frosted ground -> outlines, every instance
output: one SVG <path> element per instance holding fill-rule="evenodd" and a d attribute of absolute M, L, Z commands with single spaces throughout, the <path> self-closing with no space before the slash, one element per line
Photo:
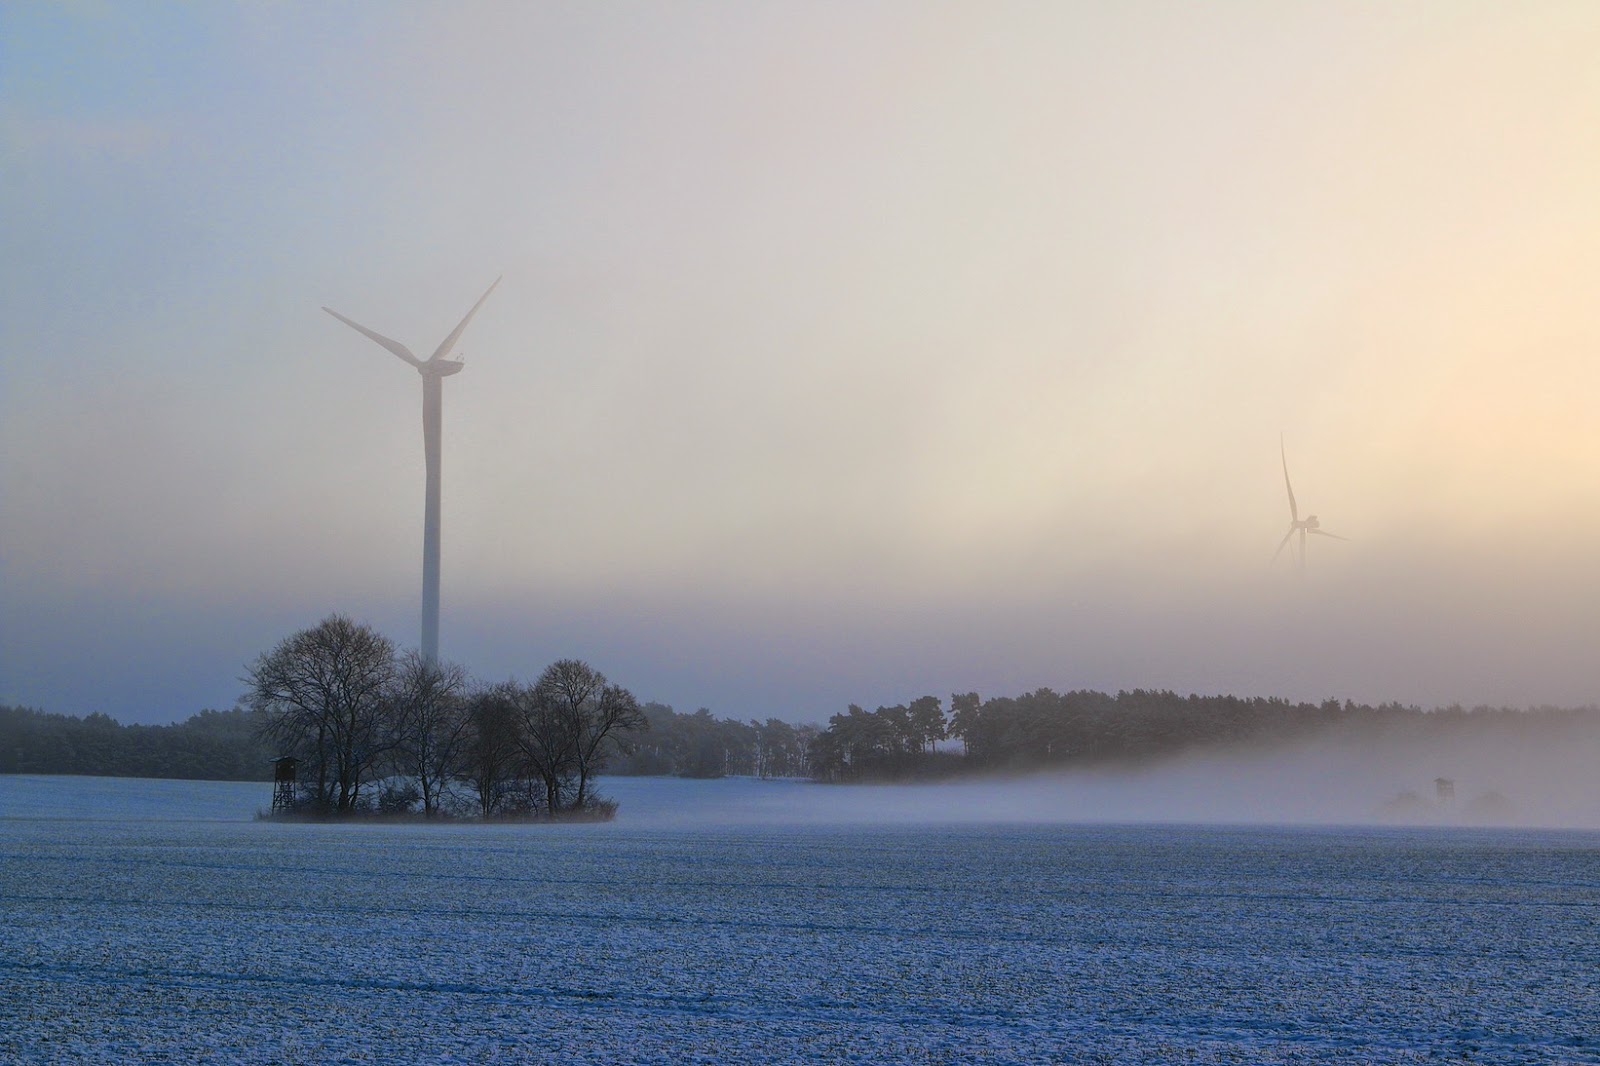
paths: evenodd
<path fill-rule="evenodd" d="M 1006 790 L 842 789 L 788 782 L 611 780 L 604 789 L 623 804 L 613 825 L 548 827 L 270 824 L 252 820 L 268 785 L 0 776 L 0 1062 L 750 1062 L 1600 1062 L 1600 832 L 1578 830 L 1073 824 L 1042 808 L 1038 785 Z"/>

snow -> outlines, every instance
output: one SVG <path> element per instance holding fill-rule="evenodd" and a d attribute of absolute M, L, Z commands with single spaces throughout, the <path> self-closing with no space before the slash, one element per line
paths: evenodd
<path fill-rule="evenodd" d="M 1573 831 L 1079 825 L 803 817 L 814 795 L 826 814 L 838 792 L 801 783 L 607 780 L 604 791 L 623 802 L 616 823 L 578 826 L 306 825 L 254 821 L 270 785 L 0 777 L 0 1061 L 35 1062 L 1050 1062 L 1600 1062 L 1600 833 Z"/>

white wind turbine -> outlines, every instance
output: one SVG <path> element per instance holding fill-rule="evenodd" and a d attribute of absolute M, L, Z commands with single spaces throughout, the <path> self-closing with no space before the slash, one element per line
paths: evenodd
<path fill-rule="evenodd" d="M 440 431 L 442 404 L 442 379 L 461 371 L 464 362 L 447 358 L 470 321 L 499 282 L 498 277 L 427 361 L 420 360 L 404 345 L 365 327 L 326 307 L 324 311 L 378 343 L 415 368 L 423 379 L 423 423 L 426 473 L 421 636 L 421 654 L 430 665 L 437 661 L 438 637 L 440 553 Z"/>
<path fill-rule="evenodd" d="M 1307 534 L 1319 535 L 1341 540 L 1350 539 L 1326 531 L 1321 528 L 1319 518 L 1315 515 L 1309 515 L 1304 519 L 1300 519 L 1296 499 L 1290 482 L 1283 439 L 1280 433 L 1280 453 L 1291 516 L 1291 523 L 1285 536 L 1279 545 L 1273 557 L 1274 562 L 1298 531 L 1299 535 L 1298 550 L 1300 569 L 1303 574 L 1305 567 Z"/>

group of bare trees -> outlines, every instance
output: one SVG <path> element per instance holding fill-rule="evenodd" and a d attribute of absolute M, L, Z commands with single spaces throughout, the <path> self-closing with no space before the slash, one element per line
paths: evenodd
<path fill-rule="evenodd" d="M 508 807 L 551 811 L 586 810 L 594 806 L 593 778 L 613 752 L 627 748 L 626 735 L 648 725 L 632 693 L 608 682 L 605 676 L 581 661 L 567 659 L 551 664 L 535 683 L 527 685 L 509 681 L 477 691 L 465 703 L 465 721 L 460 762 L 462 779 L 470 786 L 481 814 L 489 817 Z"/>
<path fill-rule="evenodd" d="M 648 725 L 634 696 L 585 663 L 570 659 L 554 663 L 533 683 L 477 684 L 453 663 L 429 663 L 413 651 L 401 655 L 391 641 L 367 626 L 335 614 L 311 629 L 292 634 L 249 668 L 247 702 L 261 714 L 264 734 L 281 753 L 298 759 L 302 804 L 312 812 L 345 813 L 374 807 L 371 791 L 381 781 L 381 806 L 400 811 L 416 803 L 430 817 L 463 803 L 463 792 L 484 818 L 516 813 L 558 814 L 604 808 L 593 792 L 593 779 L 613 751 L 626 750 L 628 734 Z"/>

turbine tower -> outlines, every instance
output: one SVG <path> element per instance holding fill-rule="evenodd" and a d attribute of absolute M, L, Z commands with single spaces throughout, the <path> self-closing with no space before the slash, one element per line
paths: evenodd
<path fill-rule="evenodd" d="M 1297 504 L 1288 473 L 1283 437 L 1280 433 L 1280 453 L 1291 516 L 1291 523 L 1287 532 L 1273 556 L 1274 562 L 1298 531 L 1299 535 L 1298 551 L 1300 570 L 1303 575 L 1305 568 L 1307 534 L 1320 535 L 1342 540 L 1350 539 L 1326 531 L 1320 528 L 1320 521 L 1316 515 L 1309 515 L 1303 520 L 1299 517 Z"/>
<path fill-rule="evenodd" d="M 501 280 L 497 278 L 428 360 L 421 361 L 404 345 L 365 327 L 326 307 L 324 311 L 381 345 L 415 368 L 422 377 L 423 393 L 422 413 L 426 472 L 421 633 L 421 654 L 429 665 L 437 663 L 440 571 L 440 494 L 442 379 L 463 369 L 463 362 L 447 358 L 470 321 Z"/>

